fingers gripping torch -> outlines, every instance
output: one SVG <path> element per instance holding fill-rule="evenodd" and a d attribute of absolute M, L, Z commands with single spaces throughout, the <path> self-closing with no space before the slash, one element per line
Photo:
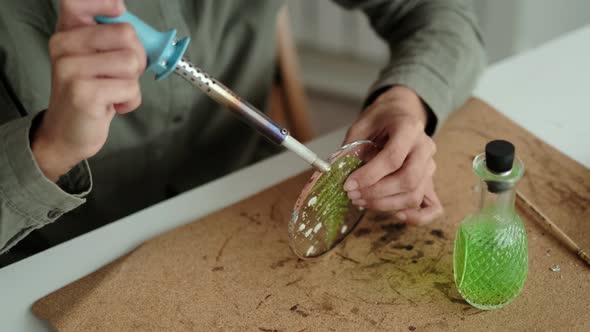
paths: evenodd
<path fill-rule="evenodd" d="M 320 171 L 326 172 L 330 169 L 330 165 L 320 158 L 316 154 L 290 135 L 287 129 L 281 127 L 263 113 L 247 102 L 242 99 L 225 86 L 183 57 L 190 41 L 190 38 L 176 39 L 176 30 L 174 29 L 164 32 L 157 31 L 129 11 L 118 17 L 106 17 L 100 16 L 95 18 L 97 22 L 102 24 L 115 23 L 129 23 L 134 27 L 147 55 L 147 70 L 154 72 L 156 80 L 162 80 L 173 72 L 178 75 L 213 99 L 217 102 L 227 107 L 250 126 L 276 144 L 281 145 L 293 152 Z"/>

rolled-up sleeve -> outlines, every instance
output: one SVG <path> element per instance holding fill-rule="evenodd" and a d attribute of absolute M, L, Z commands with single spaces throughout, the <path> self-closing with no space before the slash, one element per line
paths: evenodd
<path fill-rule="evenodd" d="M 6 123 L 0 126 L 0 254 L 8 250 L 20 240 L 32 231 L 56 220 L 65 213 L 69 212 L 85 202 L 85 197 L 90 191 L 92 187 L 92 179 L 89 167 L 86 161 L 79 164 L 66 174 L 60 178 L 57 184 L 46 178 L 36 163 L 29 143 L 29 132 L 35 115 L 29 115 Z"/>

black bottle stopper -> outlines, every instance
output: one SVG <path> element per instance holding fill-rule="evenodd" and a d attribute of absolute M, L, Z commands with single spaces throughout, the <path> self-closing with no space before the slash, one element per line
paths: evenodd
<path fill-rule="evenodd" d="M 512 169 L 515 153 L 515 148 L 513 144 L 507 141 L 503 140 L 495 140 L 486 144 L 485 150 L 486 160 L 486 166 L 491 172 L 499 174 L 507 172 Z"/>
<path fill-rule="evenodd" d="M 515 148 L 513 144 L 504 140 L 495 140 L 486 144 L 485 153 L 486 167 L 491 172 L 499 175 L 512 171 L 515 153 Z M 507 190 L 513 185 L 508 182 L 488 181 L 488 190 L 493 193 L 498 193 Z"/>

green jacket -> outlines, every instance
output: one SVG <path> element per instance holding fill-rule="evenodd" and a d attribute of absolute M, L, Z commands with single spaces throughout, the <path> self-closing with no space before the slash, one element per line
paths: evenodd
<path fill-rule="evenodd" d="M 143 103 L 137 111 L 114 118 L 107 143 L 99 154 L 75 167 L 56 184 L 45 178 L 35 161 L 30 148 L 29 132 L 37 114 L 47 108 L 50 94 L 50 64 L 47 45 L 57 20 L 58 0 L 0 0 L 0 72 L 3 78 L 0 88 L 0 254 L 8 250 L 34 230 L 33 235 L 11 250 L 13 256 L 26 255 L 64 241 L 247 165 L 267 154 L 271 146 L 228 112 L 175 76 L 157 83 L 149 73 L 141 78 Z M 395 84 L 403 84 L 414 89 L 435 114 L 430 120 L 433 127 L 466 99 L 485 62 L 481 39 L 468 1 L 339 0 L 335 1 L 348 9 L 361 9 L 367 14 L 374 29 L 391 47 L 391 59 L 369 90 L 369 94 Z M 178 28 L 179 36 L 190 36 L 192 41 L 186 54 L 191 60 L 259 108 L 264 110 L 275 66 L 275 25 L 277 13 L 283 2 L 274 0 L 143 0 L 128 2 L 128 9 L 158 29 Z"/>

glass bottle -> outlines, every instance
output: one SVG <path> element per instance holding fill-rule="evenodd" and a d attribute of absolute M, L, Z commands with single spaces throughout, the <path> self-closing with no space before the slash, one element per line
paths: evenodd
<path fill-rule="evenodd" d="M 524 174 L 524 167 L 521 161 L 514 156 L 514 147 L 510 142 L 499 140 L 487 143 L 484 153 L 477 156 L 473 162 L 473 170 L 480 179 L 478 188 L 480 194 L 478 211 L 466 217 L 461 223 L 456 235 L 454 250 L 454 277 L 457 288 L 465 300 L 475 307 L 486 310 L 499 308 L 509 304 L 522 290 L 528 274 L 528 250 L 526 230 L 523 223 L 515 210 L 515 186 Z"/>

